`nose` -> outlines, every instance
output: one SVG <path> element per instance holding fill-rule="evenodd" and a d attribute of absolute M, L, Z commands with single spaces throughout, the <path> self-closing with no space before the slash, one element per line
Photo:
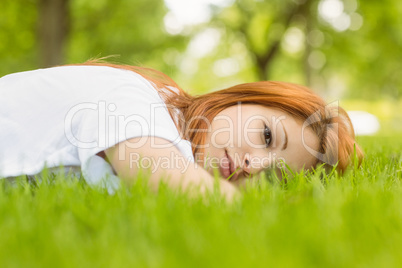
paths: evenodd
<path fill-rule="evenodd" d="M 252 155 L 248 153 L 246 153 L 243 160 L 242 167 L 243 175 L 246 177 L 250 177 L 257 174 L 262 171 L 268 168 L 269 168 L 271 162 L 269 158 L 265 155 Z"/>
<path fill-rule="evenodd" d="M 243 166 L 242 171 L 243 169 L 243 175 L 246 177 L 250 177 L 251 175 L 251 166 L 249 154 L 247 154 L 244 159 L 243 162 Z"/>

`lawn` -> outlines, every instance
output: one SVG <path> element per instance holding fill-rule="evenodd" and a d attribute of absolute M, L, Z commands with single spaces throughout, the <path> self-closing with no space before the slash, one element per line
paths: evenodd
<path fill-rule="evenodd" d="M 262 180 L 248 188 L 239 201 L 229 205 L 213 193 L 208 199 L 187 198 L 185 194 L 174 194 L 163 186 L 157 194 L 148 191 L 141 179 L 131 189 L 121 189 L 112 196 L 103 190 L 89 187 L 81 180 L 52 177 L 35 185 L 20 179 L 13 184 L 0 179 L 0 267 L 231 267 L 402 267 L 402 140 L 398 134 L 390 135 L 380 134 L 373 137 L 363 137 L 359 140 L 367 156 L 360 168 L 354 167 L 344 176 L 315 174 L 307 176 L 299 175 L 287 184 Z"/>

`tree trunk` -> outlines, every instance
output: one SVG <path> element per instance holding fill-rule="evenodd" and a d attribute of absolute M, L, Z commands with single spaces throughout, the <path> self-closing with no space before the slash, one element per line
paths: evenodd
<path fill-rule="evenodd" d="M 274 58 L 278 55 L 279 50 L 283 35 L 285 32 L 284 30 L 283 33 L 278 39 L 273 41 L 268 47 L 267 45 L 266 51 L 262 54 L 254 53 L 257 62 L 258 74 L 260 80 L 268 80 L 270 76 L 269 72 Z M 286 13 L 280 16 L 283 20 L 284 29 L 288 29 L 292 21 L 295 17 L 300 15 L 305 16 L 310 16 L 309 10 L 311 6 L 312 0 L 305 0 L 297 4 L 293 9 L 289 8 Z"/>
<path fill-rule="evenodd" d="M 40 51 L 40 63 L 41 67 L 48 67 L 63 64 L 64 62 L 64 51 L 68 33 L 69 31 L 69 10 L 68 6 L 69 0 L 39 0 L 39 4 L 38 8 L 39 12 L 38 27 L 38 35 Z"/>
<path fill-rule="evenodd" d="M 312 48 L 308 40 L 308 36 L 312 29 L 312 25 L 313 25 L 311 13 L 309 8 L 306 8 L 303 15 L 306 21 L 305 34 L 305 49 L 303 57 L 303 67 L 305 75 L 305 85 L 309 87 L 313 86 L 312 85 L 312 78 L 313 72 L 312 74 L 312 69 L 308 61 L 310 55 L 312 51 Z"/>

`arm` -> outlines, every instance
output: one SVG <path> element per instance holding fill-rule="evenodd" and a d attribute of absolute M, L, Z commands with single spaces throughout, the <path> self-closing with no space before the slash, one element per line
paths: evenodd
<path fill-rule="evenodd" d="M 127 140 L 120 143 L 115 146 L 105 150 L 105 154 L 107 158 L 119 177 L 128 184 L 132 183 L 135 179 L 139 170 L 145 166 L 150 171 L 149 185 L 152 189 L 156 190 L 161 181 L 166 182 L 168 186 L 174 189 L 182 189 L 186 190 L 192 187 L 200 189 L 200 193 L 203 194 L 208 190 L 212 191 L 214 186 L 214 178 L 206 171 L 202 168 L 184 158 L 175 146 L 168 146 L 168 148 L 153 148 L 150 137 L 141 137 Z M 220 191 L 225 196 L 227 200 L 232 200 L 237 193 L 236 187 L 224 180 L 219 180 Z M 166 144 L 170 142 L 163 139 L 152 137 L 154 144 Z M 133 144 L 140 144 L 140 139 L 146 139 L 145 142 L 141 142 L 140 148 L 131 148 Z"/>

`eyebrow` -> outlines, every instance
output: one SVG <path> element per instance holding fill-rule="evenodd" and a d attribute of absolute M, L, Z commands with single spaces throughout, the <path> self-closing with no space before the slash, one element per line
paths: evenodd
<path fill-rule="evenodd" d="M 281 121 L 284 132 L 285 136 L 283 145 L 281 150 L 283 151 L 284 150 L 287 148 L 288 140 L 288 138 L 286 130 L 282 122 Z"/>

